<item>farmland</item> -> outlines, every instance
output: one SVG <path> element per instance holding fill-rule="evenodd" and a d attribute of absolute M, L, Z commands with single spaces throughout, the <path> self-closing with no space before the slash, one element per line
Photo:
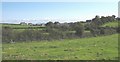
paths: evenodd
<path fill-rule="evenodd" d="M 0 24 L 2 27 L 8 27 L 12 28 L 15 32 L 19 32 L 17 31 L 21 32 L 27 29 L 38 30 L 44 30 L 45 28 L 46 27 L 38 26 L 34 26 L 26 25 L 14 24 Z"/>
<path fill-rule="evenodd" d="M 82 60 L 99 60 L 103 59 L 110 60 L 116 60 L 118 57 L 118 34 L 112 34 L 114 35 L 105 36 L 101 36 L 88 38 L 76 39 L 67 39 L 61 40 L 47 41 L 39 42 L 39 41 L 23 42 L 18 42 L 10 44 L 11 43 L 3 43 L 3 48 L 2 46 L 3 50 L 2 52 L 3 56 L 3 60 L 25 60 L 23 59 L 28 60 L 79 60 L 77 59 Z"/>
<path fill-rule="evenodd" d="M 117 35 L 120 35 L 120 24 L 119 26 L 120 20 L 120 16 L 116 14 L 117 7 L 119 6 L 117 1 L 112 3 L 97 2 L 68 2 L 62 2 L 62 0 L 59 2 L 21 2 L 1 2 L 2 12 L 0 25 L 1 29 L 1 35 L 0 37 L 2 42 L 1 43 L 1 52 L 2 56 L 1 58 L 2 62 L 74 62 L 75 59 L 75 62 L 102 62 L 111 61 L 109 62 L 115 61 L 119 62 L 119 40 L 118 40 L 120 37 Z"/>
<path fill-rule="evenodd" d="M 118 23 L 120 23 L 120 22 L 109 22 L 107 23 L 102 25 L 102 27 L 107 27 L 105 26 L 114 27 L 118 27 Z"/>
<path fill-rule="evenodd" d="M 38 26 L 34 26 L 26 25 L 14 24 L 2 24 L 3 27 L 10 27 L 14 29 L 44 29 L 46 27 Z"/>
<path fill-rule="evenodd" d="M 48 22 L 43 26 L 45 27 L 38 25 L 31 25 L 9 24 L 3 24 L 2 27 L 2 40 L 3 44 L 2 51 L 3 56 L 2 59 L 5 60 L 117 60 L 118 58 L 118 33 L 120 33 L 120 27 L 118 26 L 118 22 L 114 16 L 109 16 L 99 18 L 99 16 L 97 16 L 91 20 L 89 20 L 85 22 L 80 22 L 66 23 L 52 22 Z"/>

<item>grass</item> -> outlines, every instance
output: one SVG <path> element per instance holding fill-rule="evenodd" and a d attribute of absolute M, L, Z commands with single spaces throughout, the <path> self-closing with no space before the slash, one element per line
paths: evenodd
<path fill-rule="evenodd" d="M 29 28 L 36 29 L 44 29 L 46 27 L 38 26 L 34 26 L 26 25 L 14 24 L 4 24 L 1 26 L 6 27 L 10 27 L 14 29 L 25 29 Z"/>
<path fill-rule="evenodd" d="M 113 34 L 113 35 L 97 37 L 88 38 L 76 39 L 69 39 L 61 40 L 47 41 L 37 42 L 39 41 L 26 42 L 22 42 L 10 44 L 7 43 L 3 44 L 3 50 L 2 52 L 3 56 L 3 60 L 99 60 L 103 59 L 110 60 L 108 59 L 114 60 L 118 58 L 118 34 Z"/>
<path fill-rule="evenodd" d="M 14 32 L 23 32 L 24 30 L 28 30 L 26 29 L 13 29 Z M 42 29 L 31 29 L 34 30 L 44 30 Z"/>
<path fill-rule="evenodd" d="M 104 27 L 108 26 L 111 27 L 118 27 L 118 22 L 109 22 L 101 26 Z M 119 21 L 119 23 L 120 23 L 120 22 Z"/>

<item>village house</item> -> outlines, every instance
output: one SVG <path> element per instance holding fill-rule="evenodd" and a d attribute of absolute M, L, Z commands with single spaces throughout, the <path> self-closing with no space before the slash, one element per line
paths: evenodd
<path fill-rule="evenodd" d="M 21 22 L 20 25 L 27 25 L 27 23 L 23 22 Z"/>
<path fill-rule="evenodd" d="M 32 23 L 28 23 L 28 25 L 32 26 L 33 24 Z"/>

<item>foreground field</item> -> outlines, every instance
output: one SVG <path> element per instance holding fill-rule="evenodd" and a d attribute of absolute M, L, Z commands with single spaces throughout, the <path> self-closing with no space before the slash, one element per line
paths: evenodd
<path fill-rule="evenodd" d="M 103 60 L 101 59 L 110 60 L 114 60 L 118 58 L 118 34 L 114 34 L 114 35 L 105 36 L 97 37 L 87 38 L 79 39 L 59 40 L 53 41 L 35 42 L 37 41 L 25 43 L 24 41 L 24 43 L 20 42 L 22 43 L 7 44 L 3 44 L 3 53 L 2 51 L 3 56 L 3 60 L 25 60 L 23 59 L 28 60 L 58 60 L 56 59 L 61 60 L 79 60 L 77 59 L 82 60 Z"/>

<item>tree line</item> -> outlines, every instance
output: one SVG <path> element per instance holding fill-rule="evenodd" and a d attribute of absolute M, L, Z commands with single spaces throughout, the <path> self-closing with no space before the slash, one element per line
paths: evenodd
<path fill-rule="evenodd" d="M 36 41 L 49 40 L 47 41 L 56 40 L 68 39 L 75 38 L 91 37 L 95 36 L 108 35 L 116 33 L 119 33 L 120 29 L 120 27 L 99 27 L 102 25 L 109 22 L 120 21 L 120 19 L 115 17 L 113 14 L 112 16 L 108 16 L 106 17 L 102 16 L 101 18 L 98 16 L 97 16 L 91 20 L 86 20 L 86 22 L 76 22 L 68 23 L 50 22 L 46 23 L 45 26 L 46 26 L 45 29 L 41 30 L 30 29 L 26 29 L 22 31 L 17 31 L 10 27 L 6 27 L 2 26 L 2 41 L 5 42 L 9 43 L 12 42 L 21 42 Z M 90 32 L 85 32 L 85 31 L 89 31 Z"/>

